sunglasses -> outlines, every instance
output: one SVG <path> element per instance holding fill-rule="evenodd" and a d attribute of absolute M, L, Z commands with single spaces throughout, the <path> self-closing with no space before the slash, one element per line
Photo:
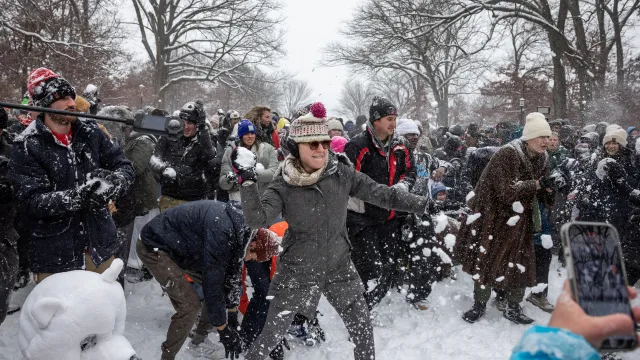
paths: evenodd
<path fill-rule="evenodd" d="M 331 141 L 327 140 L 328 141 L 321 141 L 323 142 L 316 141 L 308 143 L 311 150 L 317 150 L 321 144 L 323 149 L 329 149 L 331 144 Z"/>

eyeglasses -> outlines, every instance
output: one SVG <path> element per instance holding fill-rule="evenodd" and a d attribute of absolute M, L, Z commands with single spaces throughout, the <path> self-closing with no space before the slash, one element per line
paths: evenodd
<path fill-rule="evenodd" d="M 321 141 L 323 142 L 316 141 L 308 143 L 311 150 L 317 150 L 321 144 L 324 150 L 329 149 L 331 144 L 331 141 L 327 140 L 328 141 Z"/>

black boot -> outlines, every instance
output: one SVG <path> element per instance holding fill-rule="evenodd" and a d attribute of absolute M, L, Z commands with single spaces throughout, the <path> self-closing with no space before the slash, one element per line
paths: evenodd
<path fill-rule="evenodd" d="M 506 309 L 503 313 L 503 316 L 507 319 L 517 324 L 530 324 L 534 322 L 534 320 L 526 316 L 522 311 L 522 309 L 519 303 L 509 301 Z"/>
<path fill-rule="evenodd" d="M 270 360 L 283 360 L 284 358 L 284 348 L 285 348 L 290 351 L 290 348 L 286 338 L 283 338 L 279 344 L 272 351 L 269 355 Z"/>
<path fill-rule="evenodd" d="M 485 314 L 486 308 L 486 303 L 475 301 L 473 306 L 471 310 L 468 311 L 464 314 L 462 318 L 466 321 L 470 323 L 474 323 L 478 320 Z"/>

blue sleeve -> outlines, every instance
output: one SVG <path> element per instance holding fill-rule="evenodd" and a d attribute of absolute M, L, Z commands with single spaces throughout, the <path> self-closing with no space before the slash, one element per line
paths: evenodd
<path fill-rule="evenodd" d="M 542 326 L 534 326 L 526 331 L 520 341 L 514 349 L 510 358 L 512 360 L 599 360 L 600 357 L 597 351 L 587 342 L 585 338 L 562 329 Z"/>

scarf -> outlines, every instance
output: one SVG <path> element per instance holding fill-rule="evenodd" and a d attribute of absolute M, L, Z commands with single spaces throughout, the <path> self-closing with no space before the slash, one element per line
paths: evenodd
<path fill-rule="evenodd" d="M 298 186 L 302 187 L 312 185 L 316 183 L 324 172 L 327 166 L 327 160 L 321 168 L 310 174 L 305 172 L 299 160 L 290 155 L 289 154 L 282 165 L 282 175 L 286 183 L 293 186 Z"/>

